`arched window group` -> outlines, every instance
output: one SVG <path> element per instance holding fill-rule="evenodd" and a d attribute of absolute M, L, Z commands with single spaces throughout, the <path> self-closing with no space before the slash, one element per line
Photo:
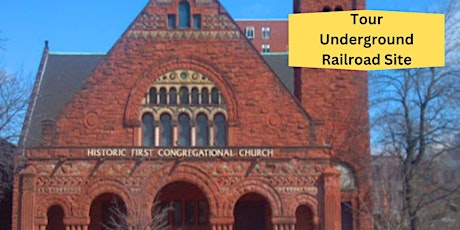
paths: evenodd
<path fill-rule="evenodd" d="M 179 3 L 177 15 L 178 13 L 178 17 L 177 21 L 176 19 L 176 14 L 168 14 L 168 29 L 175 29 L 176 27 L 180 29 L 187 29 L 191 28 L 192 25 L 194 30 L 195 29 L 200 29 L 201 27 L 201 15 L 199 14 L 191 14 L 191 8 L 190 4 L 187 0 L 183 0 Z M 176 20 L 177 22 L 178 22 L 176 26 Z"/>
<path fill-rule="evenodd" d="M 197 86 L 191 88 L 183 86 L 178 89 L 175 87 L 170 87 L 168 90 L 166 87 L 162 87 L 158 90 L 156 87 L 152 87 L 149 92 L 148 99 L 148 104 L 174 105 L 178 104 L 183 105 L 218 105 L 224 103 L 221 94 L 218 89 L 214 87 L 210 90 L 207 88 L 202 88 L 200 91 Z"/>
<path fill-rule="evenodd" d="M 179 69 L 165 74 L 157 78 L 153 84 L 147 88 L 142 104 L 140 117 L 142 124 L 139 144 L 148 147 L 160 146 L 183 147 L 194 146 L 198 147 L 213 146 L 227 146 L 227 106 L 223 96 L 213 81 L 206 76 L 193 70 Z"/>
<path fill-rule="evenodd" d="M 143 126 L 142 130 L 143 134 L 143 146 L 148 147 L 158 146 L 165 147 L 175 146 L 182 147 L 199 146 L 197 147 L 214 146 L 226 146 L 227 140 L 227 136 L 226 119 L 224 114 L 220 113 L 215 114 L 213 118 L 209 119 L 207 114 L 203 113 L 199 113 L 194 121 L 187 113 L 181 113 L 175 119 L 168 113 L 161 114 L 158 122 L 155 122 L 152 114 L 147 112 L 142 117 Z"/>

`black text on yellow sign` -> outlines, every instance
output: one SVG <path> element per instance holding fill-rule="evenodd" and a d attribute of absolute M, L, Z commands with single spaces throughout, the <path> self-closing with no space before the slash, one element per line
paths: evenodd
<path fill-rule="evenodd" d="M 358 70 L 374 70 L 429 67 L 444 66 L 444 14 L 436 14 L 380 11 L 363 10 L 361 11 L 350 11 L 319 13 L 293 14 L 289 15 L 289 66 L 296 67 L 303 67 Z"/>

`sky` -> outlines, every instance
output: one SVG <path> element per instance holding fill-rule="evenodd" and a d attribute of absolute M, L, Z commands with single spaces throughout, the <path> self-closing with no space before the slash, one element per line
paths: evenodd
<path fill-rule="evenodd" d="M 103 53 L 107 52 L 147 3 L 149 0 L 80 0 L 76 1 L 60 0 L 48 0 L 44 1 L 30 0 L 0 0 L 0 9 L 4 9 L 0 17 L 0 66 L 11 73 L 21 73 L 26 77 L 33 78 L 36 74 L 44 46 L 44 41 L 48 39 L 51 52 Z M 233 18 L 238 19 L 287 19 L 288 14 L 292 13 L 292 0 L 221 0 L 221 2 Z M 367 0 L 367 9 L 425 12 L 428 8 L 433 6 L 433 0 Z M 441 2 L 446 0 L 437 0 Z"/>

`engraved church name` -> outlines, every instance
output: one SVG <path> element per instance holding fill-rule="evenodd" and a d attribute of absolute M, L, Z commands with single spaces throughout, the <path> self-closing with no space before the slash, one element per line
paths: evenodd
<path fill-rule="evenodd" d="M 195 149 L 167 148 L 163 149 L 143 148 L 90 148 L 85 151 L 87 157 L 96 157 L 119 158 L 273 158 L 275 150 L 267 148 L 243 148 L 235 149 L 217 148 Z"/>

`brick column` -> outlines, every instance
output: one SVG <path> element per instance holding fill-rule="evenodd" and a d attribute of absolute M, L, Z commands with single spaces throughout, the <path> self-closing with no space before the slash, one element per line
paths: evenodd
<path fill-rule="evenodd" d="M 328 168 L 323 172 L 324 204 L 324 218 L 325 218 L 324 222 L 325 224 L 324 229 L 331 230 L 341 230 L 341 221 L 340 188 L 340 172 L 333 168 Z"/>
<path fill-rule="evenodd" d="M 20 173 L 21 179 L 21 186 L 20 184 L 21 190 L 20 203 L 21 203 L 19 219 L 20 221 L 20 230 L 27 230 L 34 229 L 34 200 L 35 174 L 32 170 L 26 169 Z"/>

